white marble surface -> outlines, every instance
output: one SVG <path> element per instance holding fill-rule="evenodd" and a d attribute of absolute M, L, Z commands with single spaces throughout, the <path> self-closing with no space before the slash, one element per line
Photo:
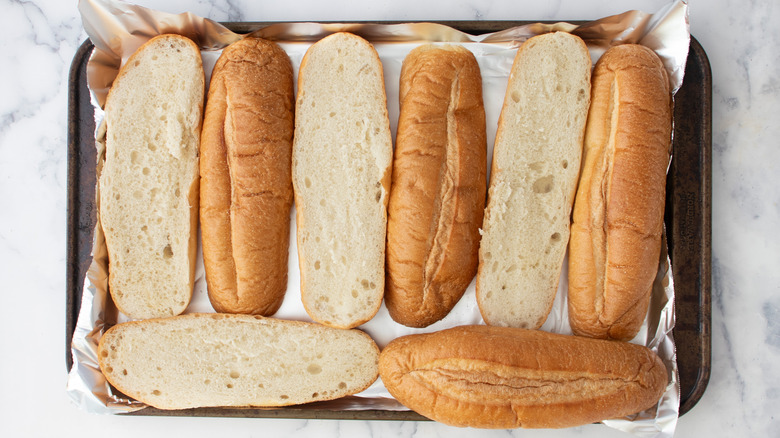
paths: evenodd
<path fill-rule="evenodd" d="M 499 436 L 562 437 L 628 436 L 600 425 L 556 431 L 493 431 L 457 429 L 429 422 L 307 421 L 303 420 L 131 417 L 94 415 L 79 411 L 66 397 L 65 340 L 66 123 L 68 70 L 76 49 L 86 37 L 74 2 L 50 0 L 2 0 L 0 24 L 4 37 L 0 47 L 0 259 L 3 314 L 0 324 L 0 436 L 211 436 L 228 432 L 230 436 L 375 437 L 495 437 Z M 780 160 L 780 76 L 780 6 L 776 1 L 690 0 L 691 31 L 707 51 L 713 72 L 713 240 L 712 373 L 707 389 L 699 403 L 679 420 L 676 436 L 777 436 L 780 425 L 780 268 L 780 242 L 775 233 L 780 213 L 777 165 Z M 601 0 L 562 0 L 547 2 L 508 0 L 455 2 L 407 0 L 379 3 L 355 0 L 259 2 L 237 0 L 229 1 L 144 0 L 136 3 L 170 12 L 189 11 L 218 20 L 268 20 L 272 21 L 590 19 L 634 9 L 657 11 L 668 0 L 635 0 L 620 2 Z"/>

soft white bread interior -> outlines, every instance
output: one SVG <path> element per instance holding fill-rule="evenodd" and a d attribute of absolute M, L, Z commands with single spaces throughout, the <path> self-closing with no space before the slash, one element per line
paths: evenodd
<path fill-rule="evenodd" d="M 518 51 L 511 71 L 497 132 L 492 161 L 491 179 L 480 247 L 477 280 L 477 300 L 484 320 L 487 324 L 537 329 L 545 322 L 555 298 L 569 236 L 570 216 L 579 174 L 585 125 L 589 106 L 591 61 L 587 47 L 579 37 L 563 32 L 556 32 L 533 37 L 525 42 Z"/>
<path fill-rule="evenodd" d="M 187 38 L 176 35 L 161 35 L 150 40 L 131 56 L 117 77 L 108 95 L 105 110 L 106 136 L 105 160 L 99 178 L 99 217 L 106 239 L 109 257 L 109 291 L 118 308 L 133 319 L 176 315 L 184 311 L 191 299 L 197 242 L 198 182 L 198 151 L 204 92 L 204 76 L 199 49 Z"/>
<path fill-rule="evenodd" d="M 293 154 L 293 182 L 296 208 L 298 252 L 301 275 L 302 302 L 313 320 L 335 327 L 351 328 L 370 320 L 378 310 L 382 302 L 384 283 L 386 214 L 392 159 L 392 143 L 386 104 L 382 65 L 374 48 L 364 39 L 348 33 L 337 33 L 323 39 L 311 46 L 302 61 L 299 74 Z"/>
<path fill-rule="evenodd" d="M 126 395 L 160 409 L 178 409 L 213 406 L 283 406 L 336 398 L 362 391 L 377 379 L 379 350 L 371 338 L 361 331 L 335 329 L 316 324 L 237 314 L 189 314 L 175 317 L 131 322 L 115 326 L 106 332 L 99 343 L 98 354 L 101 369 L 109 382 Z"/>

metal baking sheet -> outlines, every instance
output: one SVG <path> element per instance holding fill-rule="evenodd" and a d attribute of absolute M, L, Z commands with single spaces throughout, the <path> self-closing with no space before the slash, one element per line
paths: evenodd
<path fill-rule="evenodd" d="M 666 216 L 670 256 L 675 274 L 676 302 L 676 322 L 674 334 L 678 346 L 677 359 L 680 370 L 681 397 L 680 416 L 688 411 L 701 397 L 708 381 L 710 369 L 710 263 L 711 225 L 710 221 L 711 153 L 711 76 L 706 54 L 696 40 L 692 38 L 685 78 L 676 96 L 674 147 L 675 158 L 669 171 Z M 74 57 L 70 75 L 68 161 L 67 301 L 66 330 L 66 365 L 71 368 L 70 342 L 73 335 L 80 306 L 82 283 L 91 259 L 92 235 L 96 222 L 95 199 L 95 165 L 96 159 L 94 114 L 86 79 L 86 64 L 94 46 L 87 40 Z M 255 417 L 341 419 L 425 420 L 411 411 L 361 410 L 318 409 L 315 405 L 308 405 L 305 409 L 296 408 L 270 409 L 248 408 L 243 409 L 203 408 L 178 411 L 164 411 L 148 408 L 132 413 L 136 415 Z M 496 22 L 443 22 L 448 26 L 473 34 L 487 33 L 525 24 L 526 22 L 500 21 Z M 259 28 L 264 23 L 225 23 L 231 30 L 242 33 Z"/>

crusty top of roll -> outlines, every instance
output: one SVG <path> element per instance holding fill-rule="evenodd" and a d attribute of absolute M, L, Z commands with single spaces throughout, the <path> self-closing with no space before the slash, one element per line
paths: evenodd
<path fill-rule="evenodd" d="M 293 196 L 291 176 L 291 161 L 294 121 L 293 70 L 287 54 L 275 43 L 257 38 L 246 38 L 226 47 L 215 66 L 211 80 L 201 142 L 201 221 L 204 262 L 210 300 L 216 311 L 270 315 L 276 312 L 282 303 L 287 285 L 290 212 Z"/>
<path fill-rule="evenodd" d="M 635 336 L 645 319 L 653 283 L 658 270 L 665 198 L 666 173 L 669 160 L 672 124 L 671 117 L 671 95 L 666 71 L 660 59 L 652 50 L 640 45 L 626 44 L 609 49 L 597 63 L 593 75 L 592 101 L 586 133 L 584 163 L 574 208 L 569 260 L 569 316 L 574 333 L 595 337 L 628 340 Z"/>
<path fill-rule="evenodd" d="M 393 396 L 406 406 L 427 417 L 452 426 L 490 428 L 556 428 L 571 427 L 636 413 L 653 406 L 661 397 L 667 385 L 667 371 L 661 359 L 646 347 L 629 343 L 599 340 L 526 329 L 480 325 L 458 327 L 428 334 L 410 335 L 395 339 L 380 353 L 379 368 L 382 381 Z"/>
<path fill-rule="evenodd" d="M 414 327 L 428 326 L 446 316 L 462 296 L 475 274 L 478 260 L 479 231 L 482 221 L 486 192 L 486 137 L 481 75 L 475 56 L 461 45 L 423 45 L 414 49 L 404 60 L 400 83 L 400 111 L 388 215 L 386 305 L 395 322 Z"/>

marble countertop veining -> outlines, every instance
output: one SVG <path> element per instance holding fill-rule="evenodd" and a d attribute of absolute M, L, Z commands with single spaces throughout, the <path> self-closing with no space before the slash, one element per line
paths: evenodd
<path fill-rule="evenodd" d="M 0 321 L 0 435 L 6 437 L 29 436 L 168 436 L 173 433 L 194 437 L 228 433 L 232 436 L 371 437 L 543 437 L 616 437 L 628 435 L 597 424 L 564 430 L 491 431 L 453 428 L 429 422 L 133 417 L 95 415 L 80 411 L 65 395 L 66 370 L 64 365 L 66 192 L 67 184 L 67 88 L 70 63 L 85 35 L 75 1 L 37 0 L 3 0 L 0 17 L 3 39 L 0 48 L 0 269 L 5 316 Z M 713 75 L 712 254 L 712 370 L 708 387 L 698 404 L 678 421 L 676 437 L 777 436 L 780 423 L 780 241 L 775 234 L 780 217 L 780 177 L 777 171 L 780 160 L 780 4 L 773 0 L 690 0 L 690 32 L 702 44 L 710 60 Z M 240 0 L 142 0 L 135 3 L 172 13 L 188 11 L 222 21 L 479 20 L 546 20 L 591 19 L 635 9 L 654 12 L 668 0 L 634 0 L 625 2 L 565 0 L 546 2 L 509 0 L 448 2 L 407 0 L 372 2 L 354 0 L 267 2 Z"/>

